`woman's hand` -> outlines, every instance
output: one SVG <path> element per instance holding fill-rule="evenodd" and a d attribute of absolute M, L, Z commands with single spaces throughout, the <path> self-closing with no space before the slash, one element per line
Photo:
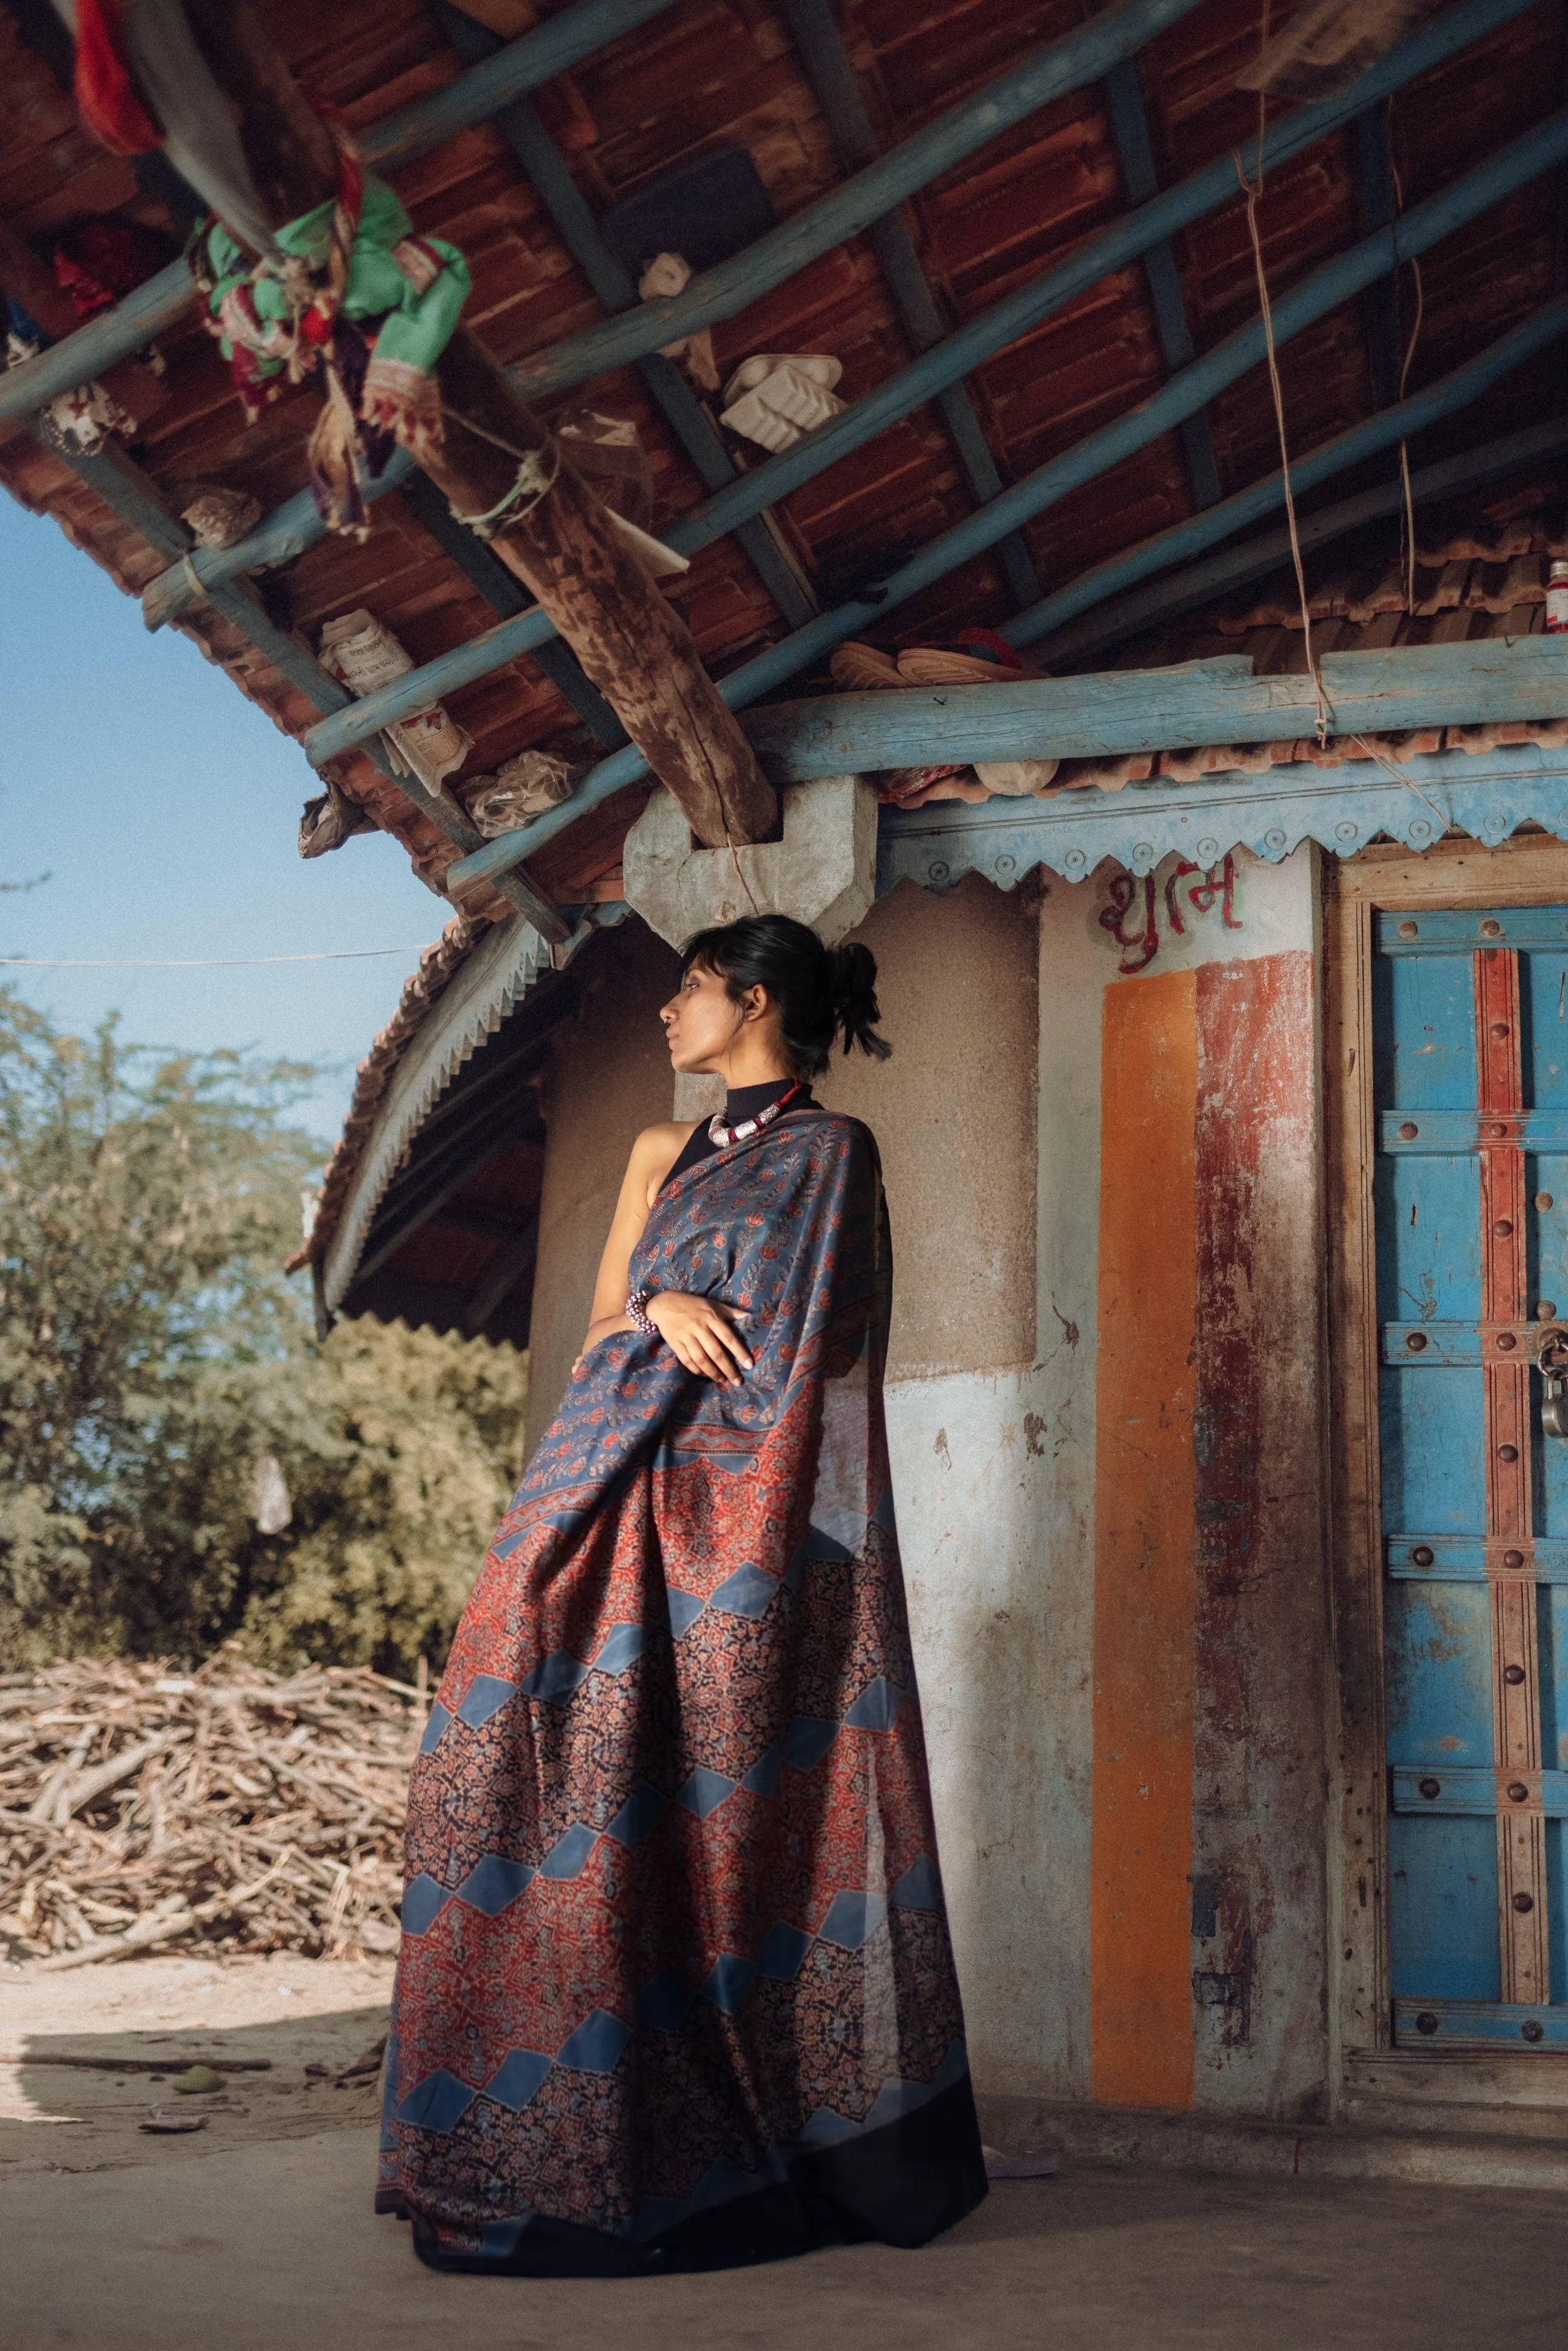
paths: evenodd
<path fill-rule="evenodd" d="M 687 1293 L 671 1291 L 655 1294 L 648 1302 L 646 1313 L 685 1369 L 731 1387 L 740 1384 L 739 1372 L 751 1368 L 752 1359 L 733 1323 L 732 1311 L 709 1299 Z"/>

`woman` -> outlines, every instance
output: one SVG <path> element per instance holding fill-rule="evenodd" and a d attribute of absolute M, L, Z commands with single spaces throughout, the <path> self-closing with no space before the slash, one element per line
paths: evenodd
<path fill-rule="evenodd" d="M 685 950 L 682 986 L 662 1014 L 675 1071 L 722 1074 L 727 1102 L 713 1122 L 650 1127 L 636 1140 L 601 1267 L 586 1346 L 465 1610 L 414 1771 L 379 2207 L 409 2213 L 421 2255 L 437 2266 L 580 2274 L 716 2266 L 869 2237 L 915 2246 L 973 2209 L 986 2187 L 939 1879 L 891 1500 L 881 1399 L 891 1270 L 876 1148 L 865 1128 L 811 1099 L 835 1038 L 882 1058 L 873 957 L 777 915 L 702 932 Z"/>

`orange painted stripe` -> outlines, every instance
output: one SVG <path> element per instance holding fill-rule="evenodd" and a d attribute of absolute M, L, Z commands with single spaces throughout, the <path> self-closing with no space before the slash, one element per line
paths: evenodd
<path fill-rule="evenodd" d="M 1190 2107 L 1193 2089 L 1190 1894 L 1197 1579 L 1196 1467 L 1193 1418 L 1197 1273 L 1195 1150 L 1197 1053 L 1194 974 L 1176 972 L 1110 985 L 1103 1002 L 1098 1322 L 1091 1959 L 1092 2095 L 1108 2104 Z"/>

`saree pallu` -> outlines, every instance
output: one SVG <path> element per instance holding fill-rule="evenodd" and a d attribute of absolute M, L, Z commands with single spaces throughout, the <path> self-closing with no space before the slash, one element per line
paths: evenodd
<path fill-rule="evenodd" d="M 631 1285 L 708 1295 L 734 1309 L 754 1365 L 734 1389 L 687 1374 L 662 1341 L 618 1332 L 587 1350 L 493 1544 L 457 1632 L 413 1772 L 378 2205 L 411 2217 L 421 2255 L 437 2265 L 559 2274 L 717 2265 L 872 2236 L 917 2245 L 979 2202 L 985 2181 L 940 1878 L 893 1512 L 881 1392 L 892 1273 L 875 1144 L 857 1122 L 813 1108 L 690 1167 L 659 1196 L 631 1264 Z"/>

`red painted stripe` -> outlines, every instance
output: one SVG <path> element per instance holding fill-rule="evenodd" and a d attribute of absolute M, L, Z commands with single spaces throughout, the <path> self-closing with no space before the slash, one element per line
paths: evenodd
<path fill-rule="evenodd" d="M 1312 958 L 1298 951 L 1202 966 L 1196 971 L 1198 1080 L 1197 1104 L 1196 1467 L 1197 1567 L 1194 1721 L 1194 1879 L 1205 1881 L 1199 1921 L 1213 1914 L 1213 1933 L 1193 1936 L 1192 1959 L 1201 2044 L 1208 2059 L 1249 2039 L 1260 1965 L 1274 1986 L 1310 1980 L 1309 1945 L 1272 1959 L 1269 1938 L 1277 1927 L 1298 1940 L 1315 1907 L 1301 1903 L 1291 1876 L 1319 1838 L 1322 1693 L 1310 1664 L 1324 1639 L 1321 1536 L 1312 1499 L 1318 1485 L 1315 1057 Z"/>

